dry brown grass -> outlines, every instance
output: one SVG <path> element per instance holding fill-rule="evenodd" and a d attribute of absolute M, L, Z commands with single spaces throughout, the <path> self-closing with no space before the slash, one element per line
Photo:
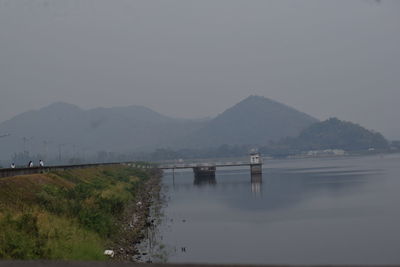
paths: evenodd
<path fill-rule="evenodd" d="M 17 209 L 21 208 L 21 205 L 25 206 L 29 206 L 29 203 L 34 203 L 36 198 L 36 194 L 42 189 L 44 185 L 52 185 L 56 186 L 69 188 L 73 187 L 73 183 L 65 180 L 56 175 L 52 174 L 31 174 L 29 175 L 24 175 L 5 178 L 0 180 L 0 211 L 5 208 L 9 209 L 12 208 Z"/>

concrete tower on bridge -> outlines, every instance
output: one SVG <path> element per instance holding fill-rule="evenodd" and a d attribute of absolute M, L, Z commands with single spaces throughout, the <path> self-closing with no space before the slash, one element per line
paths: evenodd
<path fill-rule="evenodd" d="M 261 174 L 262 172 L 262 160 L 261 156 L 256 150 L 252 150 L 250 154 L 250 166 L 251 174 Z"/>

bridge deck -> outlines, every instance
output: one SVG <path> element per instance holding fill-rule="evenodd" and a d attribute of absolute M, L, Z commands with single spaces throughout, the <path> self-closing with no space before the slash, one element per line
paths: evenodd
<path fill-rule="evenodd" d="M 195 163 L 181 164 L 177 164 L 159 165 L 158 168 L 161 169 L 165 169 L 163 170 L 170 169 L 184 169 L 202 167 L 231 167 L 244 166 L 259 165 L 257 164 L 252 164 L 249 162 L 226 162 L 222 163 Z"/>
<path fill-rule="evenodd" d="M 184 169 L 204 167 L 226 167 L 247 166 L 262 165 L 260 164 L 251 164 L 250 162 L 242 161 L 236 162 L 229 162 L 205 163 L 167 164 L 163 165 L 146 163 L 142 162 L 125 162 L 103 163 L 89 164 L 75 165 L 53 166 L 38 167 L 24 168 L 0 168 L 0 178 L 21 175 L 40 173 L 44 173 L 54 171 L 68 170 L 69 169 L 84 168 L 100 166 L 113 165 L 128 165 L 139 168 L 156 168 L 165 170 L 172 169 Z"/>

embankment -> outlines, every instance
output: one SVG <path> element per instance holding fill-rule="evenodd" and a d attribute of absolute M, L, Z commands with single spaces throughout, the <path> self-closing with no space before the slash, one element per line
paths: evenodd
<path fill-rule="evenodd" d="M 158 196 L 160 173 L 154 169 L 140 169 L 122 165 L 111 165 L 51 172 L 42 174 L 34 174 L 17 176 L 0 179 L 0 259 L 51 259 L 74 260 L 103 260 L 107 259 L 103 254 L 105 249 L 115 249 L 117 259 L 132 260 L 132 256 L 137 252 L 134 244 L 140 241 L 144 228 L 149 225 L 147 218 L 151 202 Z"/>

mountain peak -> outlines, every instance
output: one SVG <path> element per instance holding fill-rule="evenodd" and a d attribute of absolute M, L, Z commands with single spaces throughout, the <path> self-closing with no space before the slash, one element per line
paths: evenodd
<path fill-rule="evenodd" d="M 211 146 L 222 144 L 229 144 L 233 145 L 240 144 L 265 144 L 272 140 L 278 140 L 284 137 L 296 136 L 305 128 L 318 120 L 308 115 L 288 106 L 264 97 L 263 96 L 251 95 L 225 111 L 209 122 L 206 126 L 189 138 L 188 143 L 198 143 L 202 145 Z"/>
<path fill-rule="evenodd" d="M 263 96 L 255 95 L 251 95 L 249 96 L 240 102 L 260 101 L 272 101 L 272 100 Z"/>
<path fill-rule="evenodd" d="M 239 106 L 245 106 L 243 105 L 253 106 L 256 108 L 258 108 L 262 106 L 268 106 L 266 105 L 272 106 L 276 106 L 289 108 L 293 110 L 295 110 L 294 109 L 284 104 L 271 99 L 263 96 L 253 95 L 251 95 L 249 96 L 238 103 L 234 106 L 232 107 Z"/>
<path fill-rule="evenodd" d="M 69 103 L 63 102 L 55 102 L 39 110 L 44 111 L 59 111 L 63 112 L 74 111 L 81 111 L 81 108 L 75 105 Z"/>

